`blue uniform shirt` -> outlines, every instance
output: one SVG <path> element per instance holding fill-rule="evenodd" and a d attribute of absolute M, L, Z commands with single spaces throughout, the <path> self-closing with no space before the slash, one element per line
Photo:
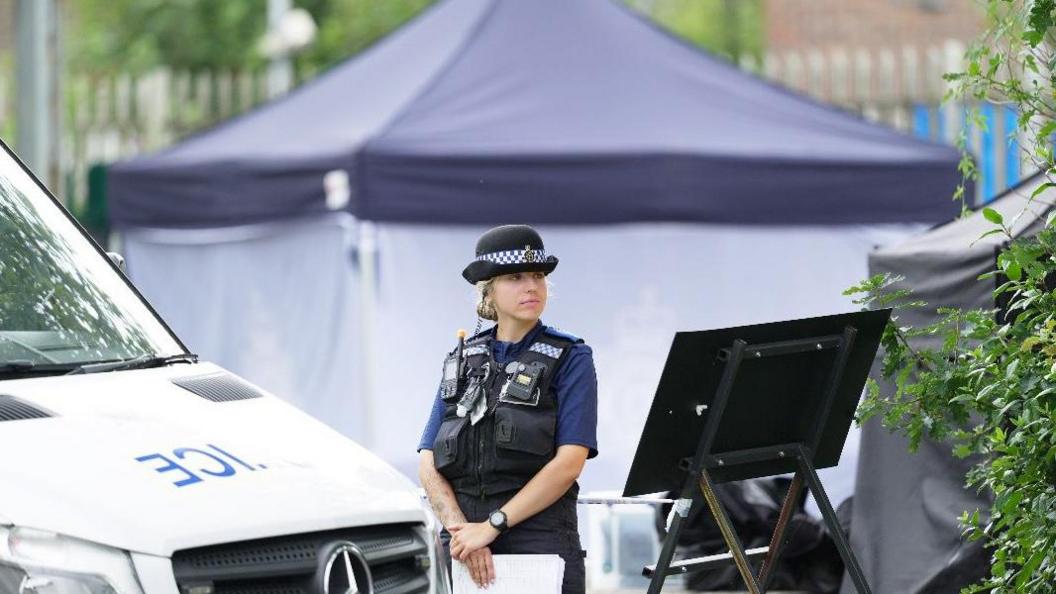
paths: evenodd
<path fill-rule="evenodd" d="M 555 445 L 580 445 L 589 448 L 589 459 L 597 455 L 597 379 L 590 347 L 581 342 L 572 346 L 567 358 L 554 379 L 557 413 Z M 500 368 L 517 357 L 534 342 L 535 337 L 546 328 L 539 322 L 522 340 L 516 343 L 494 340 L 495 329 L 491 328 L 493 357 Z M 432 450 L 434 441 L 443 419 L 444 406 L 438 389 L 430 415 L 417 450 L 427 449 Z"/>

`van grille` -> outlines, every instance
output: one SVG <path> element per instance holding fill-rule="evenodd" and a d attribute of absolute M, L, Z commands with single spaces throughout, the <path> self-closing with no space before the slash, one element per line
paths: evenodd
<path fill-rule="evenodd" d="M 11 396 L 5 395 L 0 395 L 0 422 L 30 419 L 47 418 L 51 416 L 46 412 Z"/>
<path fill-rule="evenodd" d="M 201 397 L 214 402 L 225 402 L 258 398 L 264 395 L 248 383 L 228 373 L 219 372 L 205 375 L 175 378 L 171 379 L 173 383 Z"/>
<path fill-rule="evenodd" d="M 182 593 L 189 593 L 195 586 L 212 585 L 215 594 L 319 594 L 316 579 L 323 561 L 322 551 L 337 542 L 351 542 L 362 552 L 370 568 L 374 587 L 373 594 L 415 594 L 429 591 L 427 546 L 413 524 L 402 524 L 293 535 L 218 545 L 178 551 L 172 557 L 174 575 Z"/>

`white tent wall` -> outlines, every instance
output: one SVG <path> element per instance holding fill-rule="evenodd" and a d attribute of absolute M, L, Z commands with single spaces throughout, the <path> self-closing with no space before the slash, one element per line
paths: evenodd
<path fill-rule="evenodd" d="M 896 243 L 925 228 L 921 224 L 836 227 L 758 227 L 652 223 L 608 226 L 538 226 L 549 253 L 560 257 L 543 322 L 582 336 L 593 349 L 599 382 L 599 456 L 588 463 L 580 484 L 587 490 L 622 490 L 674 333 L 821 315 L 855 310 L 843 290 L 867 276 L 866 256 L 874 247 Z M 443 356 L 455 345 L 457 328 L 472 331 L 475 321 L 473 288 L 459 275 L 484 227 L 441 227 L 391 223 L 378 225 L 379 253 L 378 352 L 393 354 L 377 357 L 374 415 L 376 441 L 370 448 L 413 477 L 416 465 L 415 449 L 439 382 Z M 853 429 L 839 467 L 819 472 L 833 501 L 837 504 L 852 494 L 857 458 L 857 429 Z"/>
<path fill-rule="evenodd" d="M 484 227 L 376 223 L 376 305 L 371 336 L 361 336 L 361 294 L 351 218 L 337 218 L 212 231 L 135 231 L 123 236 L 133 281 L 191 349 L 288 400 L 363 444 L 413 478 L 416 471 L 416 447 L 436 391 L 443 356 L 455 343 L 456 329 L 474 330 L 474 289 L 459 275 Z M 836 313 L 855 309 L 841 291 L 866 276 L 866 256 L 874 247 L 898 242 L 923 228 L 919 225 L 819 227 L 757 227 L 653 223 L 606 226 L 539 226 L 549 252 L 560 257 L 544 321 L 583 337 L 593 348 L 599 379 L 599 457 L 589 462 L 581 483 L 586 490 L 621 490 L 674 333 Z M 835 503 L 852 494 L 857 457 L 857 430 L 852 430 L 840 467 L 820 472 Z M 359 368 L 365 360 L 372 361 L 370 397 L 365 397 L 366 381 Z M 368 360 L 359 355 L 361 344 L 373 345 Z"/>
<path fill-rule="evenodd" d="M 323 420 L 355 439 L 367 434 L 362 412 L 363 402 L 355 397 L 359 296 L 354 264 L 354 229 L 348 214 L 316 220 L 240 228 L 192 231 L 138 230 L 123 234 L 122 239 L 129 275 L 143 294 L 189 348 L 204 359 L 214 361 Z"/>

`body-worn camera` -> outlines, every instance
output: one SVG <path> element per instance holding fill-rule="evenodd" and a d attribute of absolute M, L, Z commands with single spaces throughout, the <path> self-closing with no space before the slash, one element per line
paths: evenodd
<path fill-rule="evenodd" d="M 530 406 L 534 406 L 538 404 L 540 392 L 539 385 L 548 368 L 542 362 L 520 363 L 515 361 L 506 366 L 506 370 L 508 377 L 501 390 L 499 398 L 500 402 Z"/>

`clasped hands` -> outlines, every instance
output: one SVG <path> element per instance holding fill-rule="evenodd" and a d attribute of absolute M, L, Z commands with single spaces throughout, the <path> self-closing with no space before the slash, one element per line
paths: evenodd
<path fill-rule="evenodd" d="M 498 530 L 486 522 L 472 523 L 466 523 L 453 524 L 447 529 L 451 533 L 450 550 L 452 558 L 465 564 L 472 578 L 477 585 L 484 588 L 495 580 L 495 571 L 490 551 L 487 547 L 496 539 L 499 534 Z"/>

